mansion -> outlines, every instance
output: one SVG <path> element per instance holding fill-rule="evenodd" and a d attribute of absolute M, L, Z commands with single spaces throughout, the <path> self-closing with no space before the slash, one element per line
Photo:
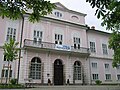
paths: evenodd
<path fill-rule="evenodd" d="M 0 73 L 0 83 L 4 83 L 6 82 L 6 78 L 9 74 L 9 80 L 15 78 L 17 78 L 18 70 L 18 64 L 19 60 L 15 60 L 12 62 L 10 62 L 10 66 L 8 67 L 8 63 L 4 55 L 4 51 L 2 47 L 4 43 L 9 41 L 10 37 L 11 37 L 17 42 L 21 42 L 21 52 L 19 76 L 19 83 L 23 83 L 27 82 L 24 80 L 32 79 L 32 83 L 44 85 L 48 83 L 48 79 L 50 80 L 52 85 L 65 85 L 69 80 L 69 84 L 73 85 L 77 84 L 95 84 L 95 81 L 98 80 L 102 81 L 102 84 L 116 84 L 120 83 L 120 66 L 116 67 L 118 68 L 113 68 L 112 65 L 113 54 L 113 50 L 109 49 L 108 46 L 108 42 L 110 35 L 110 33 L 101 31 L 100 30 L 96 30 L 94 26 L 90 27 L 88 27 L 85 23 L 85 18 L 86 14 L 85 14 L 71 10 L 70 10 L 58 2 L 59 3 L 55 3 L 57 7 L 51 12 L 53 13 L 43 17 L 42 16 L 40 21 L 35 23 L 31 23 L 28 19 L 28 15 L 24 15 L 24 23 L 21 19 L 13 21 L 7 18 L 2 19 L 1 17 L 0 20 Z M 22 29 L 22 23 L 23 25 L 23 32 L 21 31 Z M 20 45 L 18 45 L 19 49 Z M 10 68 L 9 70 L 7 69 Z"/>

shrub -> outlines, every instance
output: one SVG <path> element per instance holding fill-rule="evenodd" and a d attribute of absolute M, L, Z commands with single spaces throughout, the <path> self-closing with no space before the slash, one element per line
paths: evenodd
<path fill-rule="evenodd" d="M 13 85 L 17 84 L 17 79 L 12 79 L 11 78 L 10 83 Z"/>
<path fill-rule="evenodd" d="M 97 80 L 94 82 L 98 85 L 100 85 L 102 82 L 103 81 Z"/>

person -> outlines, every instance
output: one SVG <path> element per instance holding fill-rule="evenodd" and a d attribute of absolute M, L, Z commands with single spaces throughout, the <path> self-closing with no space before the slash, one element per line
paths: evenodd
<path fill-rule="evenodd" d="M 51 85 L 51 81 L 52 80 L 48 79 L 48 85 Z"/>
<path fill-rule="evenodd" d="M 70 83 L 69 79 L 67 79 L 67 85 L 71 84 Z"/>

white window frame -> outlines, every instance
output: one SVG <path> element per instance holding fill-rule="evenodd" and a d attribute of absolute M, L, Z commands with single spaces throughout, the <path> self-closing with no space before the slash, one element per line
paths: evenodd
<path fill-rule="evenodd" d="M 37 45 L 41 44 L 43 35 L 43 32 L 38 30 L 34 30 L 33 35 L 33 40 L 34 42 L 33 43 Z"/>
<path fill-rule="evenodd" d="M 79 61 L 76 61 L 75 65 L 74 63 L 74 80 L 81 80 L 82 78 L 82 72 L 81 63 Z M 76 64 L 79 63 L 81 65 Z"/>
<path fill-rule="evenodd" d="M 8 77 L 8 74 L 11 79 L 12 75 L 12 70 L 10 70 L 10 68 L 8 72 L 8 68 L 4 68 L 6 69 L 2 69 L 1 76 L 1 77 L 6 78 Z"/>
<path fill-rule="evenodd" d="M 97 69 L 97 67 L 98 67 L 96 62 L 92 62 L 91 64 L 92 68 Z"/>
<path fill-rule="evenodd" d="M 92 74 L 92 80 L 99 80 L 99 74 Z"/>
<path fill-rule="evenodd" d="M 63 35 L 61 34 L 56 34 L 55 32 L 55 44 L 57 44 L 62 45 L 63 43 Z"/>
<path fill-rule="evenodd" d="M 79 37 L 73 37 L 74 45 L 74 49 L 80 49 L 80 43 L 81 41 Z"/>
<path fill-rule="evenodd" d="M 106 63 L 104 64 L 105 70 L 109 71 L 110 69 L 110 64 Z"/>
<path fill-rule="evenodd" d="M 96 53 L 96 47 L 95 42 L 91 41 L 90 42 L 90 49 L 92 53 Z"/>
<path fill-rule="evenodd" d="M 120 74 L 117 74 L 117 80 L 119 80 L 120 82 Z"/>
<path fill-rule="evenodd" d="M 30 73 L 29 78 L 36 79 L 34 80 L 41 79 L 41 73 L 42 75 L 41 70 L 41 63 L 37 63 L 37 58 L 35 56 L 36 61 L 35 59 L 35 62 L 31 62 L 30 65 L 31 63 L 30 68 Z"/>
<path fill-rule="evenodd" d="M 54 14 L 55 16 L 59 17 L 59 18 L 63 16 L 61 12 L 57 11 L 55 11 Z"/>
<path fill-rule="evenodd" d="M 105 79 L 108 80 L 113 80 L 111 78 L 111 74 L 105 74 Z"/>
<path fill-rule="evenodd" d="M 16 41 L 16 28 L 8 27 L 7 32 L 6 41 L 8 42 L 10 39 L 11 38 Z"/>
<path fill-rule="evenodd" d="M 108 53 L 107 44 L 102 44 L 103 55 L 108 55 Z"/>

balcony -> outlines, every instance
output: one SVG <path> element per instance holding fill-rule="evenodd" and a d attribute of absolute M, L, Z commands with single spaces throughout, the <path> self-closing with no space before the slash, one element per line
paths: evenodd
<path fill-rule="evenodd" d="M 42 49 L 45 50 L 43 49 L 47 50 L 45 49 L 49 50 L 58 51 L 62 51 L 66 52 L 64 51 L 68 52 L 81 53 L 85 54 L 89 54 L 89 49 L 87 48 L 82 47 L 78 48 L 74 48 L 73 46 L 61 45 L 56 45 L 55 43 L 43 42 L 36 41 L 32 40 L 25 39 L 24 42 L 24 47 L 29 47 Z"/>

